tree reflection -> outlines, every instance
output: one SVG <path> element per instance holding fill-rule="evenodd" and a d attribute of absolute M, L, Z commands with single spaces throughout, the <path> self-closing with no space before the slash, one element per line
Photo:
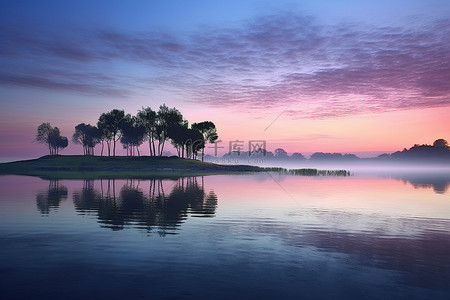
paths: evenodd
<path fill-rule="evenodd" d="M 214 217 L 217 205 L 217 195 L 212 191 L 206 193 L 203 184 L 203 180 L 199 182 L 198 178 L 194 177 L 171 180 L 154 179 L 148 180 L 128 180 L 118 183 L 115 179 L 105 180 L 100 180 L 100 190 L 94 188 L 94 182 L 90 180 L 85 180 L 82 190 L 74 192 L 73 199 L 77 212 L 83 215 L 96 215 L 101 226 L 115 230 L 121 230 L 127 226 L 143 229 L 149 232 L 156 232 L 161 235 L 174 234 L 180 225 L 189 217 Z M 142 186 L 148 186 L 148 193 L 144 193 Z M 121 186 L 118 195 L 116 195 L 116 186 Z"/>
<path fill-rule="evenodd" d="M 44 192 L 39 192 L 36 196 L 36 204 L 39 211 L 44 215 L 48 215 L 51 210 L 58 210 L 60 203 L 63 199 L 67 199 L 68 192 L 66 187 L 59 183 L 59 180 L 50 180 L 48 190 Z"/>
<path fill-rule="evenodd" d="M 411 174 L 397 174 L 391 177 L 397 178 L 405 182 L 409 182 L 415 189 L 422 188 L 432 188 L 435 193 L 439 194 L 443 194 L 447 193 L 450 185 L 450 174 L 446 173 L 421 174 L 409 173 Z"/>
<path fill-rule="evenodd" d="M 448 189 L 450 184 L 449 181 L 444 179 L 439 178 L 434 180 L 432 181 L 434 182 L 430 182 L 426 180 L 419 181 L 415 179 L 410 179 L 409 182 L 416 188 L 432 188 L 435 193 L 440 194 L 444 194 L 446 193 Z"/>

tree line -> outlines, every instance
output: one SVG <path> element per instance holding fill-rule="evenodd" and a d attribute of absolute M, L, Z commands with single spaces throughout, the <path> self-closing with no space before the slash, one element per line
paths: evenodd
<path fill-rule="evenodd" d="M 178 157 L 196 159 L 200 150 L 203 161 L 205 144 L 215 142 L 218 138 L 216 126 L 210 121 L 189 124 L 177 108 L 169 108 L 163 103 L 156 112 L 149 107 L 140 109 L 134 117 L 123 110 L 115 109 L 101 114 L 96 125 L 81 123 L 75 126 L 75 131 L 72 137 L 72 142 L 83 146 L 83 155 L 94 155 L 94 147 L 101 144 L 101 156 L 107 151 L 108 156 L 116 156 L 117 141 L 121 143 L 128 156 L 141 156 L 139 146 L 148 141 L 149 156 L 162 156 L 167 140 L 171 143 L 177 151 Z M 50 155 L 56 155 L 68 145 L 68 139 L 60 134 L 58 127 L 53 127 L 48 123 L 43 123 L 37 127 L 36 141 L 48 145 Z"/>

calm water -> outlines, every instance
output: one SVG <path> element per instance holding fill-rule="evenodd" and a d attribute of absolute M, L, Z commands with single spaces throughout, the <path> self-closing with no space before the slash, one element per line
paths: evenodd
<path fill-rule="evenodd" d="M 349 177 L 302 177 L 267 174 L 232 176 L 212 176 L 171 180 L 45 180 L 37 178 L 14 176 L 0 176 L 0 298 L 5 299 L 221 299 L 315 299 L 319 298 L 374 299 L 450 299 L 450 173 L 419 175 L 357 175 Z"/>

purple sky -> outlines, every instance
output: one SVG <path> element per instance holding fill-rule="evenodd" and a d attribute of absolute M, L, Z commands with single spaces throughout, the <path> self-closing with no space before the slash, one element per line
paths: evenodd
<path fill-rule="evenodd" d="M 209 119 L 217 123 L 220 135 L 223 140 L 262 138 L 272 141 L 274 146 L 286 145 L 288 152 L 328 151 L 320 147 L 328 144 L 330 151 L 349 151 L 392 150 L 401 145 L 408 146 L 412 143 L 430 143 L 450 130 L 450 120 L 443 124 L 439 112 L 435 118 L 427 116 L 438 110 L 448 111 L 450 102 L 450 1 L 428 1 L 338 1 L 315 1 L 309 4 L 293 1 L 229 1 L 225 3 L 170 1 L 79 1 L 75 3 L 56 1 L 3 1 L 0 5 L 0 98 L 0 157 L 34 157 L 45 153 L 45 148 L 36 155 L 36 144 L 31 142 L 38 124 L 48 121 L 64 130 L 63 134 L 70 137 L 76 124 L 83 122 L 95 124 L 99 114 L 115 107 L 133 114 L 144 105 L 156 108 L 163 103 L 179 108 L 191 122 Z M 414 126 L 428 126 L 428 131 L 415 130 L 426 136 L 408 132 L 404 138 L 393 136 L 384 141 L 375 133 L 378 129 L 376 119 L 390 121 L 392 127 L 413 117 L 423 119 Z M 366 132 L 348 130 L 344 123 L 358 116 L 375 117 L 372 127 L 368 125 Z M 303 139 L 308 136 L 323 137 L 309 140 L 308 146 L 289 142 Z M 275 122 L 280 126 L 270 132 L 264 130 L 277 116 L 282 116 Z M 369 149 L 363 135 L 379 140 Z M 248 124 L 242 134 L 235 131 L 242 125 L 239 120 Z M 344 147 L 345 143 L 354 144 L 354 148 Z M 301 132 L 289 130 L 301 126 Z M 67 153 L 80 150 L 74 146 Z M 433 119 L 441 124 L 428 124 Z M 397 139 L 399 144 L 388 144 Z"/>

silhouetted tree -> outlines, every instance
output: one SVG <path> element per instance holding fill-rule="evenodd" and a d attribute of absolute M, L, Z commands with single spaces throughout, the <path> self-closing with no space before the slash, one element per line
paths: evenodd
<path fill-rule="evenodd" d="M 405 149 L 402 151 L 398 151 L 391 154 L 389 158 L 396 160 L 413 161 L 417 162 L 424 161 L 433 162 L 449 160 L 450 158 L 450 148 L 447 141 L 443 139 L 438 139 L 432 145 L 422 144 L 416 144 L 409 149 Z"/>
<path fill-rule="evenodd" d="M 156 154 L 155 142 L 156 134 L 157 117 L 157 113 L 150 108 L 151 107 L 145 107 L 147 108 L 142 108 L 137 114 L 137 122 L 145 127 L 146 132 L 146 136 L 148 137 L 149 144 L 150 156 L 155 156 Z"/>
<path fill-rule="evenodd" d="M 99 118 L 99 119 L 97 123 L 97 127 L 99 131 L 99 138 L 101 142 L 102 146 L 101 151 L 101 156 L 103 156 L 104 147 L 104 143 L 106 140 L 108 151 L 108 156 L 110 156 L 111 143 L 112 139 L 112 135 L 108 128 L 107 124 L 106 123 L 106 116 L 102 114 Z"/>
<path fill-rule="evenodd" d="M 48 146 L 50 155 L 54 155 L 58 154 L 60 150 L 68 146 L 68 142 L 67 137 L 60 136 L 60 131 L 58 127 L 53 127 L 48 123 L 43 123 L 38 126 L 37 130 L 36 139 L 37 142 L 45 144 Z"/>
<path fill-rule="evenodd" d="M 359 160 L 360 158 L 354 154 L 348 153 L 346 155 L 345 153 L 342 157 L 342 159 L 349 160 Z"/>
<path fill-rule="evenodd" d="M 125 114 L 124 110 L 114 109 L 106 113 L 102 113 L 100 117 L 99 116 L 98 127 L 102 131 L 102 135 L 109 143 L 113 142 L 113 156 L 115 156 L 116 151 L 116 142 L 121 138 L 122 132 L 121 130 L 123 125 Z M 108 144 L 108 156 L 110 156 L 110 144 Z"/>
<path fill-rule="evenodd" d="M 184 120 L 181 124 L 177 123 L 172 125 L 168 128 L 168 136 L 171 140 L 172 144 L 177 150 L 179 157 L 183 157 L 195 159 L 199 150 L 204 148 L 204 140 L 203 136 L 201 132 L 195 128 L 188 128 L 188 122 Z"/>
<path fill-rule="evenodd" d="M 43 124 L 39 125 L 37 129 L 36 140 L 39 143 L 45 144 L 47 145 L 49 149 L 50 155 L 52 154 L 51 150 L 51 146 L 49 140 L 49 135 L 53 128 L 50 124 L 51 123 L 41 123 Z"/>
<path fill-rule="evenodd" d="M 196 159 L 199 150 L 204 148 L 205 146 L 205 142 L 203 136 L 203 134 L 198 130 L 194 128 L 192 128 L 187 130 L 186 150 L 187 154 L 186 156 L 193 159 Z"/>
<path fill-rule="evenodd" d="M 128 114 L 127 114 L 124 119 L 121 130 L 122 134 L 120 141 L 124 146 L 130 156 L 134 156 L 134 149 L 136 149 L 139 157 L 140 156 L 139 147 L 144 141 L 146 136 L 146 129 L 141 123 L 137 122 L 137 118 Z"/>
<path fill-rule="evenodd" d="M 58 128 L 56 126 L 53 131 L 49 138 L 50 142 L 51 145 L 53 150 L 53 154 L 58 155 L 60 150 L 61 150 L 67 147 L 68 145 L 68 141 L 67 137 L 61 136 Z"/>
<path fill-rule="evenodd" d="M 448 148 L 449 146 L 448 142 L 444 139 L 438 139 L 434 141 L 433 146 L 435 147 L 439 147 Z"/>
<path fill-rule="evenodd" d="M 296 160 L 306 160 L 306 158 L 300 153 L 297 152 L 293 153 L 290 157 L 291 159 Z"/>
<path fill-rule="evenodd" d="M 169 108 L 164 104 L 160 106 L 160 107 L 157 113 L 156 126 L 156 136 L 158 140 L 158 155 L 161 157 L 164 149 L 165 142 L 168 138 L 168 132 L 169 128 L 178 124 L 182 124 L 183 120 L 182 114 L 175 108 Z"/>
<path fill-rule="evenodd" d="M 274 156 L 277 158 L 287 158 L 288 156 L 287 152 L 283 149 L 282 148 L 278 148 L 274 150 Z"/>
<path fill-rule="evenodd" d="M 188 134 L 189 136 L 188 122 L 186 121 L 180 124 L 175 124 L 169 127 L 168 130 L 168 134 L 172 144 L 175 148 L 177 150 L 178 156 L 184 158 L 185 156 L 186 145 L 188 138 L 189 140 Z"/>
<path fill-rule="evenodd" d="M 343 155 L 340 153 L 330 153 L 316 152 L 311 155 L 310 160 L 339 160 L 343 158 Z"/>
<path fill-rule="evenodd" d="M 218 138 L 217 130 L 215 125 L 213 122 L 209 121 L 205 121 L 203 122 L 197 123 L 193 123 L 191 127 L 194 129 L 198 130 L 203 136 L 203 140 L 202 155 L 202 161 L 204 161 L 204 153 L 205 143 L 214 143 Z"/>
<path fill-rule="evenodd" d="M 94 155 L 94 148 L 101 140 L 101 134 L 98 128 L 89 124 L 81 123 L 75 126 L 75 132 L 72 137 L 72 141 L 76 144 L 81 144 L 83 147 L 84 155 Z"/>

